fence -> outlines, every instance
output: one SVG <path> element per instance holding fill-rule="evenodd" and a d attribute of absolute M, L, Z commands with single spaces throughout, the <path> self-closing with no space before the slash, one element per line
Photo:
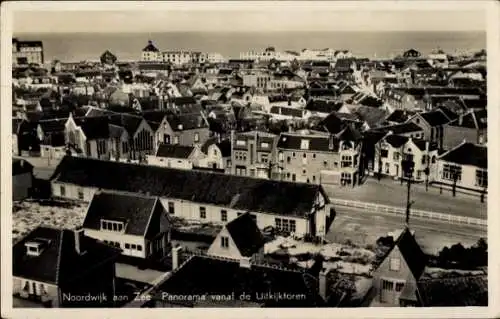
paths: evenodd
<path fill-rule="evenodd" d="M 483 219 L 460 216 L 420 210 L 412 209 L 410 210 L 411 216 L 442 221 L 446 221 L 451 223 L 483 226 L 487 226 L 487 220 Z M 360 208 L 373 212 L 388 213 L 398 215 L 406 215 L 406 209 L 397 207 L 364 202 L 355 201 L 335 198 L 329 198 L 333 205 L 334 204 L 347 207 Z"/>

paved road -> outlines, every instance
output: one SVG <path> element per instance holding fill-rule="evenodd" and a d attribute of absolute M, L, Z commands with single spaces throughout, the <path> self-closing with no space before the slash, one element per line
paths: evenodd
<path fill-rule="evenodd" d="M 337 216 L 330 229 L 327 239 L 337 242 L 341 242 L 348 239 L 358 245 L 365 246 L 369 244 L 374 245 L 376 241 L 380 236 L 384 236 L 389 232 L 393 232 L 400 230 L 404 227 L 404 216 L 396 216 L 391 214 L 377 213 L 370 213 L 359 209 L 343 207 L 336 207 Z M 487 228 L 478 226 L 449 224 L 445 222 L 416 218 L 410 218 L 410 228 L 415 231 L 415 237 L 426 253 L 435 254 L 441 250 L 444 246 L 449 246 L 459 242 L 465 246 L 469 246 L 477 242 L 478 239 L 482 237 L 487 238 Z"/>
<path fill-rule="evenodd" d="M 487 203 L 481 203 L 478 197 L 460 194 L 455 197 L 452 196 L 449 191 L 445 191 L 441 194 L 439 189 L 430 187 L 428 191 L 425 191 L 425 186 L 416 184 L 411 186 L 411 200 L 415 202 L 411 208 L 448 214 L 486 219 L 487 217 Z M 326 192 L 330 197 L 365 202 L 375 203 L 385 205 L 400 207 L 404 207 L 406 203 L 407 192 L 406 186 L 392 180 L 386 179 L 380 181 L 370 178 L 362 185 L 354 187 L 324 187 Z"/>

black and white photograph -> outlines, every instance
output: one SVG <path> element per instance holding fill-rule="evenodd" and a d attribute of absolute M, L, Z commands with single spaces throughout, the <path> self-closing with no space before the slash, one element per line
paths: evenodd
<path fill-rule="evenodd" d="M 454 314 L 472 317 L 464 309 L 481 310 L 482 318 L 492 316 L 492 273 L 499 272 L 489 255 L 499 226 L 488 211 L 495 203 L 494 168 L 488 174 L 488 147 L 496 147 L 494 127 L 488 128 L 488 108 L 492 126 L 498 125 L 498 100 L 492 100 L 490 67 L 497 51 L 491 51 L 491 10 L 499 10 L 493 2 L 454 4 L 394 2 L 286 2 L 134 2 L 52 3 L 41 1 L 27 6 L 14 2 L 2 7 L 2 58 L 2 290 L 12 313 L 38 316 L 52 308 L 120 308 L 144 313 L 150 308 L 251 308 L 296 308 L 307 318 L 308 308 L 331 308 L 332 315 L 346 307 L 373 317 L 385 309 L 417 313 L 415 308 L 455 309 Z"/>

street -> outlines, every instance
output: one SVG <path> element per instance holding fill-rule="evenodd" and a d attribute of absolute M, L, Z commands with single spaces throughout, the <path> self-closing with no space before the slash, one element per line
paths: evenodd
<path fill-rule="evenodd" d="M 388 214 L 367 212 L 359 209 L 344 207 L 336 207 L 337 215 L 327 235 L 327 239 L 334 242 L 344 242 L 348 239 L 355 244 L 362 246 L 371 245 L 376 245 L 376 241 L 379 237 L 387 235 L 387 233 L 400 230 L 404 227 L 405 217 Z M 445 222 L 410 217 L 410 227 L 415 233 L 416 239 L 426 253 L 431 254 L 436 254 L 445 246 L 449 246 L 460 242 L 465 246 L 469 246 L 475 244 L 480 237 L 487 238 L 487 231 L 486 227 L 450 224 Z"/>

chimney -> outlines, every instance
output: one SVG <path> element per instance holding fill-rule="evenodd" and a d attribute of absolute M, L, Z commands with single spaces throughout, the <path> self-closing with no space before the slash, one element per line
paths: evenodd
<path fill-rule="evenodd" d="M 333 134 L 330 134 L 329 137 L 329 144 L 328 146 L 329 150 L 333 150 L 334 148 L 334 138 Z"/>
<path fill-rule="evenodd" d="M 83 228 L 79 227 L 81 228 L 77 228 L 72 232 L 74 233 L 75 247 L 76 252 L 80 255 L 84 253 L 85 252 L 84 249 L 82 241 L 83 241 L 84 232 Z"/>
<path fill-rule="evenodd" d="M 179 266 L 179 254 L 182 249 L 182 247 L 178 245 L 178 246 L 172 248 L 172 271 L 175 271 Z"/>
<path fill-rule="evenodd" d="M 329 270 L 322 268 L 319 273 L 318 281 L 319 295 L 326 301 L 328 297 L 327 295 L 328 287 L 328 283 L 327 276 L 329 272 Z"/>
<path fill-rule="evenodd" d="M 240 260 L 240 267 L 243 268 L 251 268 L 251 257 L 241 257 Z"/>

